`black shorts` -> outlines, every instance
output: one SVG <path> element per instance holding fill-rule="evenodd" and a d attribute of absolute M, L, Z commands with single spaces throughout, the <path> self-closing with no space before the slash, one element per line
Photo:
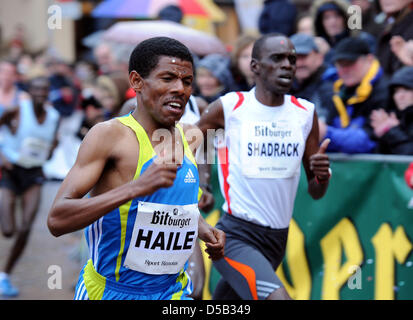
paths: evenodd
<path fill-rule="evenodd" d="M 240 299 L 247 300 L 266 299 L 270 293 L 282 287 L 282 283 L 275 273 L 275 271 L 283 259 L 285 252 L 288 235 L 288 228 L 282 229 L 274 229 L 262 226 L 237 218 L 230 214 L 224 213 L 216 227 L 226 233 L 225 257 L 217 261 L 214 261 L 214 265 L 220 273 L 222 277 L 214 293 L 213 299 Z"/>
<path fill-rule="evenodd" d="M 1 171 L 0 187 L 9 189 L 13 191 L 17 195 L 21 195 L 33 185 L 41 185 L 45 182 L 45 177 L 43 173 L 42 167 L 36 167 L 27 169 L 23 167 L 14 164 L 12 169 L 8 170 L 3 167 Z"/>

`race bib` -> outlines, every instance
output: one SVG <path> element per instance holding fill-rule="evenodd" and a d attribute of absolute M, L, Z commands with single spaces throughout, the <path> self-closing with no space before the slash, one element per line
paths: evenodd
<path fill-rule="evenodd" d="M 199 212 L 197 204 L 180 206 L 143 202 L 139 202 L 132 236 L 125 260 L 124 267 L 137 271 L 150 274 L 174 274 L 180 271 L 192 253 L 193 249 L 198 233 L 198 224 Z"/>
<path fill-rule="evenodd" d="M 50 143 L 46 141 L 36 138 L 32 137 L 28 137 L 23 140 L 20 150 L 20 156 L 17 162 L 17 164 L 27 168 L 31 167 L 42 166 L 48 158 L 50 150 Z"/>
<path fill-rule="evenodd" d="M 286 120 L 279 120 L 275 121 L 247 121 L 243 123 L 240 134 L 242 138 L 240 148 L 241 156 L 242 174 L 250 178 L 289 178 L 294 176 L 300 172 L 301 159 L 305 148 L 303 136 L 301 129 L 292 121 Z"/>

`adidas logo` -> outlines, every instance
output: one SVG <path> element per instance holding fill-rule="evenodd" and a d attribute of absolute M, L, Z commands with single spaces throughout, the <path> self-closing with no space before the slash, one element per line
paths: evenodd
<path fill-rule="evenodd" d="M 195 176 L 194 176 L 192 171 L 190 170 L 192 169 L 189 169 L 185 177 L 184 182 L 187 183 L 195 183 L 196 181 Z"/>

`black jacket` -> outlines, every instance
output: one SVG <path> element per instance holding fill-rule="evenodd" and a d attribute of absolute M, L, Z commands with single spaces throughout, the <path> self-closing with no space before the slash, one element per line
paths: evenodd
<path fill-rule="evenodd" d="M 407 8 L 401 12 L 394 23 L 394 24 L 386 26 L 385 31 L 381 35 L 378 41 L 376 54 L 386 74 L 391 75 L 397 70 L 403 66 L 403 65 L 395 55 L 391 52 L 390 40 L 394 35 L 399 35 L 403 37 L 407 41 L 413 38 L 413 9 Z"/>
<path fill-rule="evenodd" d="M 302 98 L 314 103 L 318 117 L 318 118 L 327 119 L 328 117 L 330 101 L 333 94 L 332 82 L 323 79 L 323 76 L 326 70 L 326 65 L 322 65 L 318 70 L 302 83 L 299 84 L 297 81 L 294 81 L 291 91 L 291 94 L 299 98 Z"/>
<path fill-rule="evenodd" d="M 407 108 L 401 112 L 398 113 L 398 117 L 401 123 L 397 126 L 392 128 L 379 139 L 378 151 L 379 153 L 390 154 L 409 155 L 413 155 L 413 105 Z"/>
<path fill-rule="evenodd" d="M 283 34 L 289 37 L 294 31 L 297 12 L 295 5 L 288 0 L 266 0 L 263 7 L 258 23 L 259 27 L 259 31 L 263 34 L 278 32 Z"/>

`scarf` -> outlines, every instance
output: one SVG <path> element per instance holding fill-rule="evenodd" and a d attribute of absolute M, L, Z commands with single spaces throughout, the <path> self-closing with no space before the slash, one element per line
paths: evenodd
<path fill-rule="evenodd" d="M 379 79 L 382 74 L 382 70 L 380 66 L 379 62 L 376 58 L 372 63 L 368 71 L 360 83 L 355 90 L 355 94 L 351 97 L 344 103 L 339 94 L 340 90 L 343 85 L 343 81 L 339 79 L 335 82 L 333 86 L 334 94 L 332 99 L 337 110 L 339 115 L 342 128 L 346 128 L 350 123 L 350 118 L 347 111 L 346 105 L 352 105 L 366 101 L 372 93 L 374 83 Z"/>

